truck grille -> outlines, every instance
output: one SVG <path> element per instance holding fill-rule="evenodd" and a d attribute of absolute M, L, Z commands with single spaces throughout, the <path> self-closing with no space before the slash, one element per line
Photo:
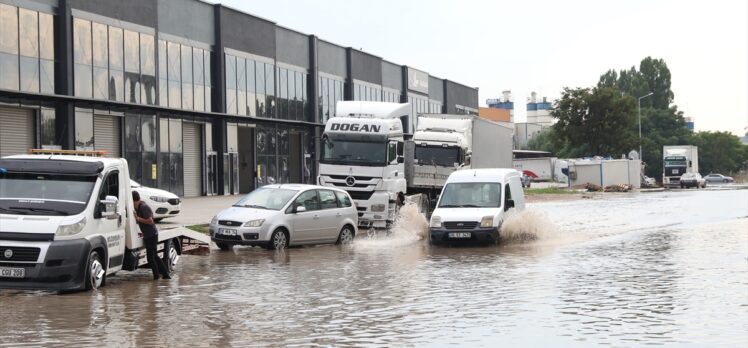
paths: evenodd
<path fill-rule="evenodd" d="M 33 262 L 37 261 L 40 252 L 40 248 L 32 247 L 12 247 L 0 246 L 0 261 L 9 262 Z M 8 258 L 7 255 L 12 255 Z"/>
<path fill-rule="evenodd" d="M 241 222 L 226 220 L 219 220 L 218 223 L 223 226 L 230 226 L 234 227 L 242 225 L 242 223 Z"/>
<path fill-rule="evenodd" d="M 366 200 L 370 199 L 374 192 L 372 191 L 347 191 L 350 195 L 352 199 L 357 200 Z"/>
<path fill-rule="evenodd" d="M 471 221 L 463 222 L 458 222 L 454 221 L 452 222 L 444 222 L 443 224 L 446 229 L 473 229 L 477 227 L 478 226 L 478 222 Z"/>
<path fill-rule="evenodd" d="M 356 176 L 354 176 L 355 180 L 358 181 L 369 181 L 374 179 L 374 177 Z M 345 175 L 331 175 L 329 176 L 331 179 L 340 180 L 345 180 L 349 177 Z"/>

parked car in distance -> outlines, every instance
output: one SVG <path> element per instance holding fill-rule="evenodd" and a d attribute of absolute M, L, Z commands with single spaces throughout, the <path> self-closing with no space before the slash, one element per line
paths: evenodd
<path fill-rule="evenodd" d="M 657 186 L 657 183 L 655 179 L 651 177 L 645 176 L 643 176 L 643 180 L 642 181 L 643 185 L 641 186 L 651 188 Z"/>
<path fill-rule="evenodd" d="M 177 216 L 181 210 L 181 199 L 176 195 L 168 191 L 155 188 L 147 187 L 141 185 L 133 180 L 130 180 L 132 189 L 140 194 L 141 199 L 152 209 L 154 221 L 159 222 L 165 218 Z"/>
<path fill-rule="evenodd" d="M 731 177 L 722 175 L 722 174 L 713 173 L 704 177 L 704 178 L 707 182 L 711 182 L 728 183 L 732 182 L 735 180 Z"/>
<path fill-rule="evenodd" d="M 525 205 L 520 173 L 513 169 L 473 169 L 457 171 L 451 174 L 447 180 L 430 220 L 429 227 L 429 239 L 432 244 L 451 244 L 465 242 L 491 244 L 498 243 L 501 225 L 506 216 L 508 210 L 512 208 L 522 210 Z"/>
<path fill-rule="evenodd" d="M 231 207 L 219 212 L 211 221 L 209 227 L 211 238 L 221 250 L 229 250 L 235 245 L 261 246 L 270 249 L 280 249 L 295 245 L 321 244 L 326 243 L 347 244 L 352 242 L 357 233 L 358 219 L 358 212 L 349 194 L 343 190 L 323 186 L 296 184 L 265 185 L 246 195 Z"/>
<path fill-rule="evenodd" d="M 698 173 L 691 172 L 683 174 L 680 178 L 680 188 L 688 188 L 692 187 L 701 188 L 706 188 L 706 180 Z"/>

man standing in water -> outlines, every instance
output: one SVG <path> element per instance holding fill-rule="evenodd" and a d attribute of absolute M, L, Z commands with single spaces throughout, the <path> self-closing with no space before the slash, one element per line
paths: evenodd
<path fill-rule="evenodd" d="M 132 196 L 135 209 L 134 214 L 137 223 L 142 233 L 144 242 L 146 249 L 148 262 L 152 270 L 154 280 L 158 280 L 160 276 L 164 279 L 171 279 L 170 275 L 163 262 L 157 255 L 158 231 L 152 216 L 153 214 L 151 209 L 146 203 L 141 201 L 138 191 L 132 191 Z"/>

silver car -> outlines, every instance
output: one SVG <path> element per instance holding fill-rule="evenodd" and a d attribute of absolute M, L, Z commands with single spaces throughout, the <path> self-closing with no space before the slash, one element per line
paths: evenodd
<path fill-rule="evenodd" d="M 728 183 L 732 182 L 735 180 L 731 177 L 720 174 L 713 173 L 706 176 L 704 178 L 707 182 Z"/>
<path fill-rule="evenodd" d="M 280 249 L 293 245 L 332 243 L 345 244 L 352 242 L 357 232 L 358 220 L 358 213 L 347 191 L 320 186 L 295 184 L 266 185 L 246 195 L 231 207 L 220 212 L 212 220 L 209 227 L 211 238 L 221 250 L 229 250 L 235 245 L 261 246 L 270 249 Z"/>

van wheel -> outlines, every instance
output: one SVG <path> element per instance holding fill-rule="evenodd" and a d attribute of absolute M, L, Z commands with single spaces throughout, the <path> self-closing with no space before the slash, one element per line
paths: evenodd
<path fill-rule="evenodd" d="M 339 234 L 339 236 L 336 242 L 336 244 L 340 245 L 344 245 L 351 244 L 353 241 L 355 236 L 352 227 L 349 225 L 345 225 L 341 230 Z"/>
<path fill-rule="evenodd" d="M 179 253 L 177 249 L 177 243 L 173 240 L 168 240 L 164 242 L 164 250 L 162 259 L 167 269 L 170 274 L 175 270 L 179 257 Z"/>
<path fill-rule="evenodd" d="M 216 242 L 217 247 L 221 250 L 224 251 L 229 251 L 233 246 L 234 245 L 224 243 Z"/>
<path fill-rule="evenodd" d="M 268 245 L 268 249 L 273 250 L 277 250 L 284 249 L 288 247 L 288 236 L 285 230 L 281 229 L 278 229 L 273 232 L 270 239 L 270 243 Z"/>
<path fill-rule="evenodd" d="M 106 272 L 104 268 L 98 251 L 92 251 L 89 256 L 85 280 L 85 290 L 95 290 L 105 285 Z"/>

